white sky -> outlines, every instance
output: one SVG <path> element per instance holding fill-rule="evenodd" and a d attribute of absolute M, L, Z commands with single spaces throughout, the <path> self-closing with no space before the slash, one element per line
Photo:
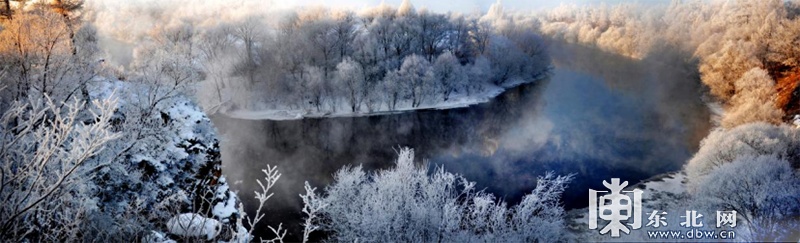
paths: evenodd
<path fill-rule="evenodd" d="M 652 3 L 660 3 L 669 2 L 669 0 L 569 0 L 503 0 L 502 4 L 506 10 L 516 10 L 520 11 L 531 10 L 535 10 L 556 7 L 562 4 L 602 4 L 600 3 L 615 4 L 625 2 Z M 495 0 L 439 0 L 433 1 L 427 0 L 411 0 L 412 4 L 418 9 L 424 7 L 437 12 L 445 12 L 452 11 L 465 13 L 479 11 L 486 11 Z M 358 9 L 368 6 L 375 6 L 384 1 L 397 7 L 403 0 L 274 0 L 273 2 L 277 8 L 287 8 L 299 6 L 303 6 L 322 5 L 332 7 L 344 7 Z"/>

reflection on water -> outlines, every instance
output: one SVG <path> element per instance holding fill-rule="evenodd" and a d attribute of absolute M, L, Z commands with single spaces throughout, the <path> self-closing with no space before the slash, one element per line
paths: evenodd
<path fill-rule="evenodd" d="M 307 119 L 295 121 L 256 121 L 240 120 L 219 116 L 213 118 L 223 137 L 222 149 L 224 170 L 230 181 L 243 181 L 234 187 L 241 191 L 240 197 L 248 199 L 265 164 L 278 165 L 283 175 L 268 208 L 269 224 L 298 224 L 301 217 L 299 196 L 304 181 L 308 180 L 313 186 L 323 187 L 332 181 L 332 173 L 344 166 L 361 164 L 368 170 L 392 166 L 396 148 L 404 146 L 415 148 L 419 158 L 426 158 L 431 166 L 444 166 L 446 170 L 462 174 L 509 202 L 515 203 L 535 186 L 537 177 L 551 170 L 559 174 L 576 174 L 576 178 L 565 193 L 564 202 L 568 208 L 586 207 L 588 187 L 601 188 L 603 181 L 615 176 L 633 183 L 661 173 L 678 170 L 696 149 L 699 141 L 708 129 L 709 114 L 700 99 L 699 82 L 694 74 L 677 61 L 632 60 L 585 48 L 561 45 L 552 47 L 556 66 L 550 79 L 512 89 L 490 102 L 461 109 L 424 111 L 382 116 L 351 118 Z M 252 206 L 253 200 L 245 200 L 246 206 Z"/>

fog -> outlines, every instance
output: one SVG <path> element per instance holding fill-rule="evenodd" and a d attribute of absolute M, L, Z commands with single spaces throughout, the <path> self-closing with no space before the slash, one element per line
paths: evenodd
<path fill-rule="evenodd" d="M 333 172 L 344 166 L 363 165 L 367 171 L 391 166 L 398 148 L 406 146 L 416 149 L 418 156 L 432 167 L 439 166 L 478 182 L 478 188 L 483 188 L 513 203 L 535 186 L 537 177 L 549 171 L 577 175 L 564 197 L 564 203 L 569 208 L 586 207 L 586 191 L 590 187 L 601 187 L 604 179 L 618 177 L 633 183 L 663 173 L 677 171 L 691 156 L 710 128 L 710 115 L 702 99 L 703 90 L 697 74 L 679 53 L 665 51 L 659 60 L 638 60 L 579 45 L 551 42 L 550 50 L 555 66 L 550 78 L 510 90 L 489 103 L 461 109 L 423 111 L 383 116 L 351 118 L 307 119 L 296 121 L 249 121 L 216 116 L 213 120 L 222 135 L 224 173 L 232 181 L 242 182 L 235 185 L 247 205 L 250 197 L 246 192 L 253 191 L 254 181 L 265 164 L 278 165 L 283 175 L 269 209 L 270 224 L 301 218 L 299 195 L 305 180 L 320 188 L 331 182 Z"/>
<path fill-rule="evenodd" d="M 513 206 L 537 186 L 537 178 L 545 174 L 574 175 L 564 193 L 557 192 L 565 209 L 586 208 L 588 188 L 601 188 L 603 181 L 613 177 L 634 184 L 669 173 L 682 172 L 680 186 L 651 202 L 714 210 L 736 208 L 748 219 L 746 240 L 761 239 L 762 229 L 779 228 L 760 219 L 790 220 L 786 229 L 798 228 L 798 197 L 797 176 L 800 86 L 800 0 L 673 1 L 572 0 L 423 2 L 418 0 L 302 1 L 87 0 L 85 5 L 67 8 L 59 1 L 37 8 L 23 5 L 4 13 L 2 47 L 5 68 L 0 68 L 8 101 L 37 96 L 65 101 L 75 96 L 94 100 L 120 87 L 124 101 L 120 109 L 108 108 L 104 118 L 119 114 L 122 137 L 94 160 L 113 157 L 115 170 L 134 174 L 112 177 L 172 186 L 178 197 L 184 189 L 175 185 L 191 181 L 150 176 L 164 171 L 178 179 L 208 172 L 216 177 L 206 183 L 218 187 L 213 201 L 230 206 L 242 201 L 250 216 L 258 205 L 253 198 L 267 165 L 276 166 L 282 175 L 266 204 L 266 219 L 255 227 L 256 237 L 271 235 L 266 226 L 285 225 L 288 241 L 299 240 L 303 186 L 307 182 L 324 195 L 337 170 L 360 165 L 369 173 L 392 166 L 399 150 L 414 148 L 418 164 L 456 173 Z M 193 160 L 210 162 L 197 173 L 171 169 Z M 136 189 L 98 186 L 123 201 Z M 214 208 L 214 216 L 232 223 L 238 210 Z M 188 153 L 175 149 L 198 137 L 201 133 L 204 146 L 191 146 Z M 161 225 L 173 212 L 153 211 L 163 218 L 143 220 Z M 448 101 L 461 105 L 485 98 L 489 101 L 449 110 Z M 757 192 L 782 198 L 735 198 Z M 395 197 L 397 191 L 388 191 L 389 196 L 365 202 L 380 204 Z M 757 188 L 735 186 L 753 181 L 765 186 Z M 416 185 L 395 177 L 393 185 Z M 146 199 L 170 205 L 159 195 Z M 158 164 L 178 160 L 168 170 Z M 36 145 L 37 135 L 20 147 Z M 402 210 L 428 209 L 434 203 Z M 748 205 L 719 205 L 722 201 Z M 120 216 L 99 207 L 104 214 Z M 201 211 L 196 207 L 179 209 Z"/>
<path fill-rule="evenodd" d="M 691 156 L 710 127 L 710 115 L 703 99 L 704 92 L 693 53 L 670 45 L 643 45 L 646 51 L 617 52 L 614 48 L 595 48 L 589 43 L 574 44 L 570 39 L 557 36 L 547 44 L 555 67 L 550 78 L 511 90 L 489 103 L 468 108 L 443 111 L 432 110 L 384 116 L 353 118 L 308 119 L 296 121 L 254 121 L 231 119 L 219 114 L 211 116 L 221 135 L 223 170 L 248 207 L 252 207 L 252 190 L 266 164 L 277 165 L 284 175 L 268 207 L 270 226 L 282 222 L 293 225 L 301 218 L 299 196 L 304 181 L 310 181 L 314 186 L 323 187 L 332 181 L 331 174 L 344 166 L 363 165 L 369 170 L 391 166 L 398 147 L 411 147 L 432 166 L 443 166 L 446 170 L 462 174 L 484 188 L 513 203 L 535 186 L 536 178 L 548 171 L 578 175 L 565 195 L 564 202 L 569 209 L 586 206 L 585 191 L 591 186 L 596 187 L 604 178 L 617 177 L 634 182 L 662 173 L 677 171 Z M 92 15 L 109 62 L 124 69 L 137 58 L 137 49 L 150 40 L 154 33 L 181 26 L 190 26 L 199 33 L 216 28 L 222 23 L 235 23 L 254 18 L 258 19 L 260 29 L 273 30 L 292 8 L 318 5 L 315 1 L 283 2 L 242 1 L 238 4 L 143 1 L 122 2 L 96 1 L 91 4 L 98 11 Z M 570 4 L 591 5 L 604 3 L 599 1 L 566 1 L 539 5 L 537 1 L 502 1 L 503 7 L 508 12 L 519 13 Z M 493 1 L 475 1 L 468 4 L 416 3 L 417 8 L 428 7 L 437 12 L 453 11 L 479 14 L 488 10 Z M 363 1 L 343 4 L 328 1 L 326 5 L 357 10 L 377 3 Z M 509 18 L 518 24 L 536 26 L 535 17 L 520 14 Z M 514 25 L 499 20 L 496 25 L 501 28 Z M 637 3 L 654 4 L 665 1 L 643 1 Z"/>
<path fill-rule="evenodd" d="M 528 11 L 548 9 L 564 5 L 595 5 L 608 4 L 631 3 L 654 4 L 668 3 L 670 0 L 638 0 L 634 1 L 616 0 L 561 0 L 557 1 L 543 0 L 501 0 L 502 4 L 509 10 Z M 417 0 L 412 2 L 415 6 L 424 7 L 437 12 L 448 12 L 448 11 L 465 13 L 472 12 L 484 12 L 497 0 L 460 0 L 457 5 L 447 1 L 427 1 Z M 319 5 L 333 7 L 347 7 L 356 9 L 368 6 L 375 6 L 383 2 L 397 6 L 403 1 L 401 0 L 358 0 L 354 1 L 336 0 L 332 1 L 312 0 L 301 0 L 297 1 L 288 1 L 284 2 L 276 1 L 275 3 L 277 8 L 288 8 Z"/>

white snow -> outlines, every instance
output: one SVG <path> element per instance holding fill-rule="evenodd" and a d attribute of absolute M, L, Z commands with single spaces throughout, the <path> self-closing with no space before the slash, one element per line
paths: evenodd
<path fill-rule="evenodd" d="M 160 185 L 164 186 L 168 186 L 174 184 L 174 180 L 169 176 L 165 175 L 162 175 L 158 177 L 157 182 Z"/>
<path fill-rule="evenodd" d="M 335 113 L 329 112 L 317 112 L 316 110 L 296 109 L 265 109 L 259 110 L 233 109 L 223 106 L 217 111 L 231 118 L 250 120 L 299 120 L 305 118 L 347 117 L 357 117 L 378 115 L 393 114 L 418 110 L 426 110 L 431 109 L 442 110 L 468 107 L 473 105 L 487 102 L 501 94 L 507 89 L 515 87 L 525 83 L 523 80 L 510 80 L 502 86 L 487 85 L 482 92 L 474 93 L 469 96 L 463 94 L 453 93 L 451 97 L 446 101 L 440 100 L 432 104 L 423 104 L 418 107 L 411 107 L 407 105 L 402 107 L 398 106 L 396 110 L 384 110 L 369 112 L 358 112 L 354 113 L 345 108 L 339 109 Z"/>
<path fill-rule="evenodd" d="M 652 199 L 649 197 L 653 195 L 657 192 L 670 193 L 676 195 L 686 192 L 686 186 L 684 183 L 686 176 L 686 174 L 679 172 L 663 175 L 662 177 L 644 182 L 643 183 L 645 187 L 645 192 L 643 195 L 644 199 Z"/>
<path fill-rule="evenodd" d="M 162 233 L 154 231 L 151 231 L 151 234 L 147 235 L 148 236 L 143 237 L 142 242 L 145 243 L 177 243 L 177 242 L 173 240 L 168 238 Z"/>
<path fill-rule="evenodd" d="M 212 214 L 218 218 L 223 219 L 223 221 L 227 220 L 233 213 L 237 212 L 236 204 L 237 198 L 235 194 L 229 190 L 229 186 L 227 185 L 225 177 L 221 177 L 219 180 L 220 185 L 217 189 L 214 196 L 218 199 L 223 199 L 223 201 L 216 203 L 212 209 Z M 227 198 L 227 200 L 224 199 Z"/>
<path fill-rule="evenodd" d="M 232 195 L 230 195 L 229 194 L 228 200 L 218 203 L 213 207 L 212 212 L 216 217 L 222 218 L 226 218 L 230 217 L 233 213 L 237 212 L 236 205 L 236 197 Z M 228 192 L 230 193 L 232 194 L 232 192 Z"/>
<path fill-rule="evenodd" d="M 200 237 L 205 236 L 207 240 L 211 240 L 219 234 L 221 229 L 221 223 L 214 219 L 206 218 L 201 215 L 193 213 L 184 213 L 170 219 L 167 224 L 170 233 L 181 236 L 194 237 Z"/>

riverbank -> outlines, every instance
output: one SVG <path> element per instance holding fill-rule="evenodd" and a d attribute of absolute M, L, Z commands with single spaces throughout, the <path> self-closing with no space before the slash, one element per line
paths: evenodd
<path fill-rule="evenodd" d="M 406 112 L 424 110 L 443 110 L 468 107 L 474 105 L 488 102 L 508 90 L 522 85 L 539 81 L 549 77 L 550 71 L 549 71 L 530 81 L 518 80 L 513 80 L 501 85 L 485 85 L 481 91 L 473 93 L 469 95 L 461 93 L 455 93 L 447 100 L 441 100 L 436 102 L 424 103 L 416 107 L 412 107 L 407 105 L 392 109 L 382 105 L 374 111 L 368 112 L 352 112 L 346 108 L 337 109 L 336 111 L 319 111 L 312 109 L 293 109 L 289 108 L 283 109 L 246 109 L 238 108 L 230 104 L 223 104 L 216 112 L 232 118 L 247 120 L 270 120 L 277 121 L 298 120 L 308 118 L 360 117 L 376 116 L 403 113 Z"/>

